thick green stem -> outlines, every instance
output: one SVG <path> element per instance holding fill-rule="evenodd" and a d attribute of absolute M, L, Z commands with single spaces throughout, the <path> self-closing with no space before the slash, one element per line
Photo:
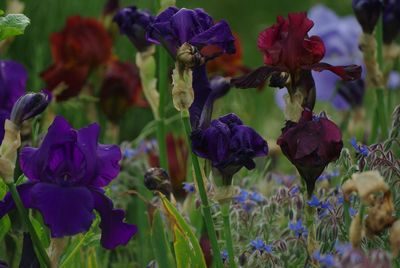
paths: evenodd
<path fill-rule="evenodd" d="M 159 118 L 157 121 L 157 137 L 159 149 L 159 156 L 160 166 L 166 170 L 168 170 L 167 150 L 166 145 L 166 141 L 165 118 L 165 110 L 167 98 L 168 89 L 168 85 L 167 74 L 168 76 L 167 56 L 166 52 L 163 48 L 159 47 L 158 52 L 158 79 L 159 101 Z"/>
<path fill-rule="evenodd" d="M 387 139 L 388 135 L 388 129 L 387 118 L 386 114 L 387 108 L 384 101 L 384 89 L 382 88 L 378 88 L 375 90 L 377 99 L 376 112 L 377 110 L 379 120 L 378 121 L 380 125 L 381 131 L 381 140 L 383 140 Z M 379 67 L 379 68 L 382 72 L 383 66 L 383 36 L 382 15 L 378 22 L 376 29 L 377 52 L 377 60 Z M 378 126 L 374 126 L 372 127 L 376 127 Z"/>
<path fill-rule="evenodd" d="M 221 211 L 223 219 L 224 230 L 224 234 L 227 247 L 228 254 L 229 260 L 229 267 L 235 268 L 237 267 L 235 262 L 234 255 L 233 243 L 230 225 L 230 216 L 229 211 L 230 207 L 230 203 L 229 201 L 222 204 L 221 205 Z"/>
<path fill-rule="evenodd" d="M 189 118 L 189 111 L 185 110 L 181 112 L 181 116 L 189 146 L 192 162 L 193 167 L 195 175 L 195 179 L 199 193 L 202 205 L 203 216 L 207 231 L 211 244 L 212 249 L 214 258 L 214 262 L 218 268 L 223 267 L 222 260 L 220 256 L 220 251 L 212 217 L 211 210 L 208 199 L 203 179 L 201 172 L 200 165 L 197 157 L 192 151 L 190 146 L 191 142 L 190 136 L 191 134 L 191 128 Z"/>
<path fill-rule="evenodd" d="M 19 214 L 24 224 L 28 229 L 38 257 L 41 261 L 41 263 L 44 263 L 47 267 L 51 268 L 51 263 L 49 258 L 44 247 L 43 246 L 29 218 L 29 216 L 28 212 L 24 207 L 19 194 L 14 183 L 8 183 L 7 186 L 8 186 L 13 199 Z"/>
<path fill-rule="evenodd" d="M 306 220 L 305 224 L 308 230 L 307 245 L 307 247 L 308 253 L 311 257 L 314 252 L 314 251 L 318 249 L 318 242 L 316 238 L 316 233 L 314 219 L 315 219 L 314 214 L 315 216 L 315 208 L 312 207 L 307 204 L 306 203 L 305 210 L 305 216 Z"/>

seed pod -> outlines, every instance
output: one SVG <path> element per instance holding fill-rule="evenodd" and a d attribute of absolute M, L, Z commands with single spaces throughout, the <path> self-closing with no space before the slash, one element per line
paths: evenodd
<path fill-rule="evenodd" d="M 172 187 L 169 176 L 165 170 L 161 168 L 150 168 L 146 173 L 144 177 L 144 183 L 146 187 L 147 188 L 152 191 L 158 191 L 162 193 L 167 196 L 172 192 Z"/>

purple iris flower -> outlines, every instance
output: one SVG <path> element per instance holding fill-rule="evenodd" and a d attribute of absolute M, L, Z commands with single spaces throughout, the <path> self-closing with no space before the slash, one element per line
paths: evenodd
<path fill-rule="evenodd" d="M 93 210 L 97 211 L 101 218 L 100 227 L 102 231 L 101 240 L 102 246 L 107 249 L 112 249 L 121 244 L 126 244 L 137 231 L 137 227 L 123 222 L 125 214 L 122 210 L 114 209 L 112 201 L 105 195 L 102 188 L 110 183 L 118 174 L 120 170 L 119 162 L 122 156 L 118 146 L 98 144 L 99 133 L 100 129 L 98 124 L 92 124 L 87 127 L 77 130 L 73 129 L 67 121 L 61 117 L 56 117 L 47 134 L 39 148 L 25 147 L 20 153 L 20 165 L 23 172 L 30 181 L 17 187 L 25 207 L 36 209 L 42 214 L 45 224 L 49 227 L 52 237 L 60 237 L 69 236 L 88 231 L 95 217 Z M 9 192 L 0 204 L 0 218 L 16 207 Z"/>
<path fill-rule="evenodd" d="M 3 139 L 4 135 L 4 123 L 6 119 L 10 119 L 10 115 L 15 102 L 25 93 L 26 88 L 27 76 L 27 72 L 25 68 L 19 63 L 14 61 L 8 60 L 1 60 L 0 63 L 0 144 Z"/>
<path fill-rule="evenodd" d="M 400 31 L 400 0 L 386 0 L 385 5 L 384 3 L 383 20 L 383 39 L 384 43 L 389 44 L 393 42 L 397 37 Z"/>
<path fill-rule="evenodd" d="M 172 56 L 176 56 L 177 49 L 185 43 L 188 43 L 196 48 L 200 51 L 204 46 L 215 45 L 220 49 L 220 53 L 235 53 L 234 38 L 229 26 L 226 21 L 222 20 L 216 23 L 214 21 L 204 10 L 199 8 L 191 9 L 172 7 L 168 7 L 156 17 L 154 21 L 148 29 L 148 40 L 156 44 L 162 44 L 169 52 Z"/>
<path fill-rule="evenodd" d="M 145 51 L 151 44 L 146 38 L 146 30 L 149 25 L 154 21 L 154 17 L 146 10 L 139 10 L 136 6 L 133 6 L 120 9 L 114 17 L 113 20 L 118 24 L 121 34 L 126 35 L 136 48 L 141 52 Z"/>
<path fill-rule="evenodd" d="M 251 128 L 243 124 L 239 117 L 234 114 L 229 114 L 212 121 L 209 127 L 204 129 L 197 129 L 192 132 L 191 137 L 193 150 L 196 155 L 211 160 L 212 166 L 218 169 L 221 173 L 224 183 L 230 184 L 233 175 L 243 167 L 245 167 L 250 170 L 255 168 L 255 163 L 252 158 L 266 156 L 268 152 L 267 142 Z"/>
<path fill-rule="evenodd" d="M 310 35 L 317 35 L 323 40 L 325 47 L 325 54 L 323 61 L 333 65 L 345 65 L 353 63 L 362 65 L 363 59 L 358 43 L 362 30 L 354 16 L 338 17 L 334 12 L 323 5 L 317 5 L 309 11 L 308 16 L 314 23 L 314 27 L 309 31 Z M 315 83 L 317 100 L 331 102 L 334 107 L 339 110 L 346 110 L 352 107 L 361 105 L 365 91 L 365 86 L 363 80 L 349 81 L 343 81 L 335 74 L 328 72 L 322 72 L 318 73 L 313 71 L 312 75 Z M 287 93 L 286 87 L 277 91 L 276 96 L 276 101 L 279 107 L 284 108 L 283 95 Z"/>

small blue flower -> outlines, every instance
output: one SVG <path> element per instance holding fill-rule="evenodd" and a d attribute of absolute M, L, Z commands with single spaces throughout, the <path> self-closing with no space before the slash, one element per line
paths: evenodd
<path fill-rule="evenodd" d="M 336 241 L 335 246 L 335 250 L 341 255 L 342 255 L 351 250 L 352 249 L 352 245 L 349 243 L 342 243 L 338 241 Z"/>
<path fill-rule="evenodd" d="M 308 234 L 307 228 L 302 224 L 302 220 L 300 219 L 296 222 L 298 223 L 290 222 L 289 225 L 290 230 L 294 231 L 296 236 L 298 237 L 303 236 L 301 235 L 307 236 Z"/>
<path fill-rule="evenodd" d="M 299 193 L 300 191 L 299 185 L 298 187 L 297 185 L 293 187 L 289 190 L 289 196 L 291 196 L 291 197 Z"/>
<path fill-rule="evenodd" d="M 315 251 L 313 254 L 313 258 L 317 261 L 318 261 L 322 268 L 323 267 L 331 267 L 335 266 L 335 262 L 334 258 L 332 254 L 328 254 L 322 255 L 319 251 Z"/>
<path fill-rule="evenodd" d="M 243 210 L 244 210 L 248 213 L 250 213 L 256 205 L 256 203 L 254 201 L 248 200 L 246 201 L 242 203 L 241 203 Z"/>
<path fill-rule="evenodd" d="M 311 207 L 319 207 L 321 203 L 321 201 L 314 195 L 312 195 L 312 197 L 310 201 L 307 201 L 307 204 Z"/>
<path fill-rule="evenodd" d="M 270 255 L 272 252 L 272 246 L 268 244 L 269 245 L 265 245 L 264 248 L 265 252 L 269 253 Z"/>
<path fill-rule="evenodd" d="M 257 202 L 258 203 L 262 203 L 265 199 L 260 193 L 256 192 L 253 192 L 251 193 L 249 198 L 253 201 Z"/>
<path fill-rule="evenodd" d="M 357 214 L 357 210 L 351 207 L 349 209 L 350 216 L 353 217 Z"/>
<path fill-rule="evenodd" d="M 265 248 L 265 244 L 263 240 L 259 238 L 256 239 L 251 241 L 250 244 L 253 248 L 255 250 L 263 251 Z"/>
<path fill-rule="evenodd" d="M 183 189 L 188 193 L 193 193 L 195 192 L 195 188 L 194 183 L 183 183 Z"/>
<path fill-rule="evenodd" d="M 363 156 L 368 156 L 369 152 L 369 150 L 367 146 L 365 145 L 360 145 L 358 144 L 356 139 L 353 137 L 350 142 L 352 146 L 355 150 L 355 151 Z"/>
<path fill-rule="evenodd" d="M 225 262 L 228 258 L 228 253 L 226 249 L 222 251 L 221 256 L 223 262 Z"/>
<path fill-rule="evenodd" d="M 236 196 L 235 199 L 237 202 L 242 204 L 245 203 L 246 200 L 248 199 L 249 195 L 248 191 L 241 189 L 239 195 Z"/>
<path fill-rule="evenodd" d="M 322 174 L 317 180 L 317 181 L 328 180 L 329 180 L 340 175 L 339 171 L 336 170 L 334 171 Z"/>

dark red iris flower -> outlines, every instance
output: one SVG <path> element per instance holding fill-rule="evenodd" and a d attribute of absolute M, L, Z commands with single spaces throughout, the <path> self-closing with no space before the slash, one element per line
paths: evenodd
<path fill-rule="evenodd" d="M 282 133 L 277 142 L 285 156 L 295 165 L 301 176 L 306 181 L 308 193 L 310 197 L 314 189 L 315 182 L 329 163 L 335 160 L 339 157 L 343 145 L 341 132 L 337 125 L 326 117 L 323 113 L 318 116 L 313 115 L 310 110 L 304 110 L 298 123 L 287 120 L 286 126 L 282 129 Z"/>
<path fill-rule="evenodd" d="M 42 72 L 41 76 L 46 83 L 47 87 L 50 91 L 54 90 L 60 83 L 65 82 L 66 88 L 57 98 L 57 100 L 65 100 L 71 97 L 77 96 L 85 83 L 90 71 L 94 68 L 107 62 L 111 57 L 112 42 L 110 37 L 103 25 L 95 19 L 91 18 L 85 18 L 78 16 L 68 17 L 66 25 L 63 30 L 52 34 L 50 38 L 52 55 L 54 62 L 49 68 Z"/>
<path fill-rule="evenodd" d="M 285 78 L 280 80 L 278 85 L 275 84 L 278 79 L 272 79 L 275 81 L 274 86 L 287 87 L 291 95 L 297 91 L 301 91 L 305 98 L 305 106 L 312 110 L 315 102 L 315 94 L 310 94 L 310 92 L 315 93 L 315 89 L 314 82 L 311 75 L 311 70 L 318 71 L 328 70 L 339 76 L 344 80 L 351 81 L 359 78 L 361 74 L 361 67 L 357 65 L 339 66 L 335 66 L 319 61 L 324 57 L 325 49 L 322 39 L 317 36 L 309 36 L 308 33 L 314 24 L 307 16 L 305 12 L 300 13 L 290 13 L 287 20 L 279 16 L 276 23 L 259 34 L 258 43 L 258 47 L 264 55 L 264 62 L 265 66 L 259 68 L 250 73 L 232 80 L 233 85 L 239 88 L 252 88 L 257 87 L 270 77 L 275 78 L 283 73 Z"/>
<path fill-rule="evenodd" d="M 127 62 L 113 61 L 108 64 L 100 89 L 100 106 L 110 121 L 116 122 L 122 117 L 129 107 L 134 106 L 143 108 L 148 106 L 148 104 L 144 98 L 143 99 L 141 82 L 138 68 L 134 65 Z"/>
<path fill-rule="evenodd" d="M 188 152 L 188 148 L 185 141 L 182 137 L 174 137 L 173 133 L 168 133 L 166 138 L 168 159 L 168 169 L 173 189 L 174 194 L 178 196 L 186 195 L 182 187 L 182 183 L 186 180 L 187 170 Z M 158 155 L 154 153 L 149 153 L 149 162 L 152 167 L 159 166 L 159 160 Z"/>

